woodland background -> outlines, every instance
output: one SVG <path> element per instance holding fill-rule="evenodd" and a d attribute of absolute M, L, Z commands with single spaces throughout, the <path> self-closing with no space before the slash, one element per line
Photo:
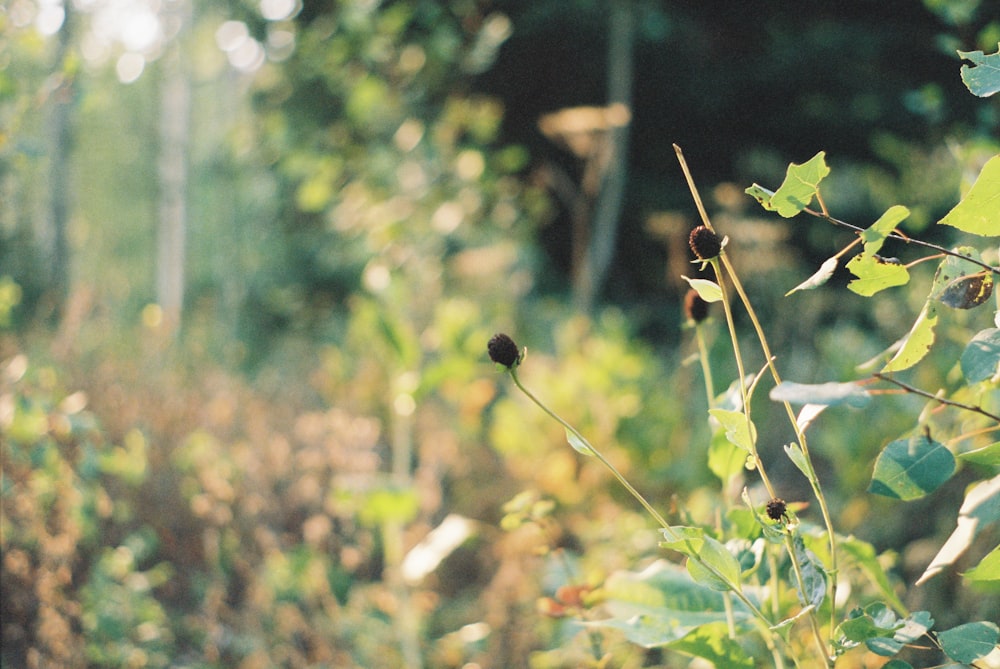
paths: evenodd
<path fill-rule="evenodd" d="M 960 81 L 957 49 L 993 51 L 1000 39 L 1000 8 L 978 0 L 766 3 L 566 0 L 114 1 L 10 0 L 0 7 L 0 432 L 2 442 L 2 665 L 7 666 L 363 667 L 576 666 L 582 643 L 571 626 L 535 611 L 561 567 L 539 547 L 559 546 L 580 574 L 592 579 L 657 557 L 656 534 L 608 476 L 567 447 L 561 430 L 512 393 L 484 354 L 489 336 L 503 330 L 530 349 L 524 380 L 609 454 L 640 490 L 666 510 L 679 499 L 694 515 L 709 516 L 720 492 L 705 463 L 704 395 L 680 304 L 692 266 L 685 238 L 697 219 L 671 145 L 681 145 L 759 311 L 786 377 L 807 383 L 843 378 L 906 331 L 920 305 L 901 291 L 864 301 L 844 291 L 840 274 L 823 290 L 783 297 L 843 241 L 822 223 L 766 217 L 742 191 L 753 182 L 777 187 L 787 166 L 825 150 L 832 169 L 826 203 L 837 217 L 865 226 L 895 203 L 911 207 L 906 231 L 944 245 L 954 241 L 931 225 L 952 207 L 985 158 L 1000 151 L 998 102 L 971 96 Z M 954 574 L 909 588 L 950 530 L 962 495 L 960 482 L 920 502 L 892 503 L 864 493 L 878 449 L 904 429 L 923 404 L 904 397 L 882 402 L 876 421 L 840 408 L 815 440 L 837 526 L 900 556 L 894 571 L 909 606 L 932 608 L 944 627 L 971 618 L 996 619 L 997 597 L 969 591 Z M 526 489 L 555 504 L 549 533 L 500 529 L 505 504 Z M 682 660 L 609 640 L 619 666 L 685 666 Z M 451 516 L 459 544 L 413 549 Z M 810 498 L 791 468 L 779 485 L 789 501 Z M 948 372 L 947 351 L 918 378 L 932 386 Z M 715 365 L 735 374 L 722 336 Z M 777 458 L 783 436 L 758 425 Z"/>

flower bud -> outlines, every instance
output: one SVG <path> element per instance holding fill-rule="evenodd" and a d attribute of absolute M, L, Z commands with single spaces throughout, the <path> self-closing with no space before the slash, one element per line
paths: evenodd
<path fill-rule="evenodd" d="M 686 294 L 684 300 L 684 310 L 686 317 L 695 323 L 699 323 L 703 321 L 707 318 L 709 309 L 709 303 L 702 298 L 695 289 L 691 288 Z"/>
<path fill-rule="evenodd" d="M 709 260 L 716 257 L 721 253 L 722 247 L 722 243 L 720 238 L 706 226 L 702 225 L 697 227 L 690 233 L 689 240 L 689 245 L 696 257 L 701 260 Z"/>
<path fill-rule="evenodd" d="M 781 520 L 783 517 L 787 522 L 788 518 L 786 511 L 787 511 L 787 506 L 785 501 L 779 498 L 775 498 L 767 502 L 766 507 L 766 511 L 769 518 L 776 521 Z"/>
<path fill-rule="evenodd" d="M 497 333 L 488 341 L 488 353 L 491 360 L 510 369 L 519 364 L 521 358 L 521 354 L 516 343 L 507 334 Z"/>

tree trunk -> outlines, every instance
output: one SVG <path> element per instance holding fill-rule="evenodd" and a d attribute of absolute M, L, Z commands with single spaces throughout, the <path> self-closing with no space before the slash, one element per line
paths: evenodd
<path fill-rule="evenodd" d="M 157 243 L 157 301 L 163 311 L 164 322 L 170 330 L 179 326 L 184 302 L 187 208 L 188 151 L 190 124 L 190 84 L 183 58 L 183 27 L 180 31 L 169 43 L 160 63 L 162 67 L 159 176 L 160 180 L 160 204 Z M 187 4 L 177 9 L 184 27 L 188 24 Z"/>

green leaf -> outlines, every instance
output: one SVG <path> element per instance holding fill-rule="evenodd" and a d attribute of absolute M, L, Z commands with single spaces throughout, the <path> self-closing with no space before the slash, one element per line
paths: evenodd
<path fill-rule="evenodd" d="M 986 163 L 972 187 L 962 200 L 938 223 L 948 225 L 969 233 L 989 237 L 1000 236 L 1000 154 L 993 157 Z"/>
<path fill-rule="evenodd" d="M 958 514 L 955 529 L 915 584 L 920 585 L 957 561 L 966 551 L 982 529 L 993 525 L 1000 521 L 1000 474 L 989 480 L 978 482 L 968 489 Z"/>
<path fill-rule="evenodd" d="M 978 332 L 967 345 L 960 358 L 960 364 L 963 375 L 967 382 L 975 383 L 991 379 L 997 374 L 1000 367 L 1000 329 L 990 328 Z"/>
<path fill-rule="evenodd" d="M 989 553 L 972 569 L 964 573 L 963 577 L 967 580 L 975 582 L 996 581 L 1000 581 L 1000 546 L 998 546 Z"/>
<path fill-rule="evenodd" d="M 607 619 L 584 624 L 589 627 L 620 629 L 630 641 L 646 648 L 662 646 L 676 642 L 702 626 L 726 622 L 724 599 L 721 593 L 694 582 L 688 573 L 681 567 L 661 560 L 655 562 L 641 572 L 615 572 L 607 580 L 603 589 L 606 596 L 605 607 L 611 616 Z M 734 604 L 734 619 L 739 629 L 747 625 L 751 614 L 738 602 Z"/>
<path fill-rule="evenodd" d="M 725 431 L 720 429 L 714 433 L 708 450 L 708 466 L 711 472 L 724 484 L 728 484 L 732 478 L 743 472 L 747 454 L 745 450 L 734 445 L 726 436 Z"/>
<path fill-rule="evenodd" d="M 872 583 L 877 586 L 881 594 L 897 611 L 904 611 L 906 607 L 897 595 L 893 584 L 890 580 L 881 561 L 876 553 L 874 546 L 867 542 L 852 536 L 839 539 L 838 548 L 850 557 L 852 563 L 865 572 Z"/>
<path fill-rule="evenodd" d="M 891 442 L 880 454 L 876 461 L 871 483 L 868 489 L 872 493 L 903 500 L 917 499 L 933 491 L 950 478 L 955 468 L 955 459 L 951 452 L 941 444 L 923 434 L 909 439 Z"/>
<path fill-rule="evenodd" d="M 827 259 L 811 277 L 786 293 L 786 297 L 798 291 L 815 289 L 827 283 L 835 271 L 838 265 L 838 258 L 835 256 Z"/>
<path fill-rule="evenodd" d="M 893 358 L 883 367 L 882 372 L 887 373 L 905 370 L 916 364 L 926 356 L 934 342 L 935 338 L 934 329 L 937 323 L 936 309 L 931 302 L 927 302 L 908 334 L 901 340 L 899 349 Z"/>
<path fill-rule="evenodd" d="M 799 563 L 803 582 L 799 591 L 802 601 L 817 608 L 821 606 L 827 594 L 827 582 L 825 572 L 821 563 L 815 555 L 806 548 L 800 536 L 796 534 L 794 544 L 796 557 Z"/>
<path fill-rule="evenodd" d="M 847 263 L 846 268 L 858 278 L 849 282 L 848 289 L 862 296 L 871 296 L 885 289 L 906 284 L 909 279 L 909 273 L 905 266 L 897 262 L 890 262 L 878 256 L 868 255 L 863 253 L 855 256 Z"/>
<path fill-rule="evenodd" d="M 709 410 L 710 415 L 720 422 L 726 433 L 726 438 L 735 445 L 743 449 L 748 453 L 752 454 L 757 436 L 756 428 L 743 412 L 716 408 Z"/>
<path fill-rule="evenodd" d="M 697 553 L 698 559 L 689 558 L 686 565 L 688 571 L 694 581 L 719 591 L 739 590 L 741 569 L 738 561 L 719 541 L 706 535 L 701 550 Z"/>
<path fill-rule="evenodd" d="M 956 456 L 961 460 L 989 467 L 993 467 L 1000 466 L 1000 441 L 989 445 L 962 453 Z"/>
<path fill-rule="evenodd" d="M 988 655 L 994 650 L 1000 637 L 1000 629 L 995 622 L 978 621 L 961 625 L 938 633 L 937 636 L 943 650 L 951 659 L 968 664 Z"/>
<path fill-rule="evenodd" d="M 769 395 L 772 400 L 779 401 L 785 401 L 795 404 L 811 404 L 832 406 L 845 403 L 855 407 L 861 407 L 867 404 L 870 399 L 869 393 L 859 384 L 848 382 L 844 383 L 830 382 L 819 384 L 805 384 L 784 381 L 772 389 Z"/>
<path fill-rule="evenodd" d="M 891 638 L 902 625 L 893 612 L 884 604 L 880 602 L 874 602 L 863 609 L 855 609 L 850 612 L 848 619 L 841 623 L 837 629 L 837 634 L 852 642 L 858 643 L 878 637 L 886 637 Z"/>
<path fill-rule="evenodd" d="M 701 625 L 679 640 L 668 645 L 671 650 L 708 660 L 714 667 L 724 667 L 736 669 L 751 669 L 756 666 L 756 662 L 737 641 L 729 637 L 728 626 L 723 622 Z"/>
<path fill-rule="evenodd" d="M 682 276 L 704 301 L 711 303 L 723 300 L 723 294 L 720 286 L 711 280 L 703 279 L 692 279 L 686 276 Z"/>
<path fill-rule="evenodd" d="M 765 210 L 774 211 L 775 209 L 771 202 L 774 192 L 763 187 L 758 184 L 754 183 L 750 187 L 746 188 L 744 192 L 756 200 Z"/>
<path fill-rule="evenodd" d="M 569 443 L 575 450 L 583 455 L 590 456 L 594 455 L 592 448 L 582 439 L 567 428 L 566 431 L 566 436 Z"/>
<path fill-rule="evenodd" d="M 807 459 L 799 444 L 793 442 L 784 446 L 786 454 L 795 466 L 811 481 L 814 477 Z"/>
<path fill-rule="evenodd" d="M 778 190 L 774 192 L 769 201 L 769 206 L 781 216 L 787 218 L 794 216 L 810 205 L 818 190 L 818 184 L 831 172 L 825 162 L 825 152 L 821 151 L 804 164 L 790 164 L 787 170 L 786 177 Z"/>
<path fill-rule="evenodd" d="M 963 59 L 971 61 L 973 65 L 962 64 L 960 71 L 961 79 L 971 93 L 979 97 L 988 97 L 1000 91 L 1000 50 L 997 54 L 985 55 L 983 51 L 974 51 L 968 52 L 958 51 L 958 55 Z"/>
<path fill-rule="evenodd" d="M 901 222 L 909 216 L 910 212 L 905 206 L 895 205 L 887 210 L 878 220 L 867 229 L 861 233 L 860 237 L 864 245 L 864 255 L 872 255 L 878 253 L 884 242 L 897 226 Z"/>

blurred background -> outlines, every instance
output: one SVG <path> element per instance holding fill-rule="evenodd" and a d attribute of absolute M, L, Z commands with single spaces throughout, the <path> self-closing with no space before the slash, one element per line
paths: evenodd
<path fill-rule="evenodd" d="M 776 189 L 788 163 L 827 153 L 826 203 L 836 217 L 866 227 L 893 203 L 911 208 L 905 232 L 945 245 L 961 239 L 934 227 L 1000 146 L 998 101 L 973 97 L 961 83 L 957 50 L 994 52 L 1000 39 L 1000 7 L 978 0 L 733 3 L 653 0 L 202 0 L 6 0 L 0 9 L 0 432 L 2 442 L 2 665 L 13 667 L 456 667 L 579 666 L 591 651 L 572 625 L 540 615 L 535 603 L 568 578 L 598 583 L 615 569 L 639 567 L 659 555 L 650 523 L 599 467 L 567 448 L 561 428 L 517 396 L 484 354 L 488 338 L 502 330 L 530 351 L 521 378 L 604 451 L 664 511 L 682 506 L 705 523 L 725 496 L 706 465 L 705 392 L 680 304 L 693 266 L 685 240 L 698 218 L 671 145 L 679 144 L 758 309 L 786 378 L 804 382 L 858 379 L 856 368 L 908 331 L 924 294 L 890 291 L 868 301 L 846 292 L 840 273 L 822 290 L 782 297 L 851 239 L 816 220 L 778 220 L 742 193 L 753 182 Z M 896 397 L 859 414 L 831 409 L 812 437 L 838 528 L 896 553 L 899 584 L 912 584 L 951 529 L 963 493 L 960 480 L 923 502 L 889 503 L 865 492 L 878 449 L 910 428 L 923 403 Z M 940 626 L 995 617 L 997 601 L 941 576 L 921 589 L 904 588 L 908 606 L 932 608 Z M 809 486 L 781 456 L 788 429 L 760 418 L 762 451 L 786 500 L 809 501 Z M 939 388 L 968 335 L 956 334 L 919 371 L 913 382 Z M 736 377 L 720 315 L 709 321 L 716 389 Z M 617 666 L 686 666 L 686 662 L 609 640 Z M 972 311 L 947 324 L 958 334 L 990 326 L 992 315 Z M 500 520 L 528 507 L 546 516 L 519 528 Z"/>

